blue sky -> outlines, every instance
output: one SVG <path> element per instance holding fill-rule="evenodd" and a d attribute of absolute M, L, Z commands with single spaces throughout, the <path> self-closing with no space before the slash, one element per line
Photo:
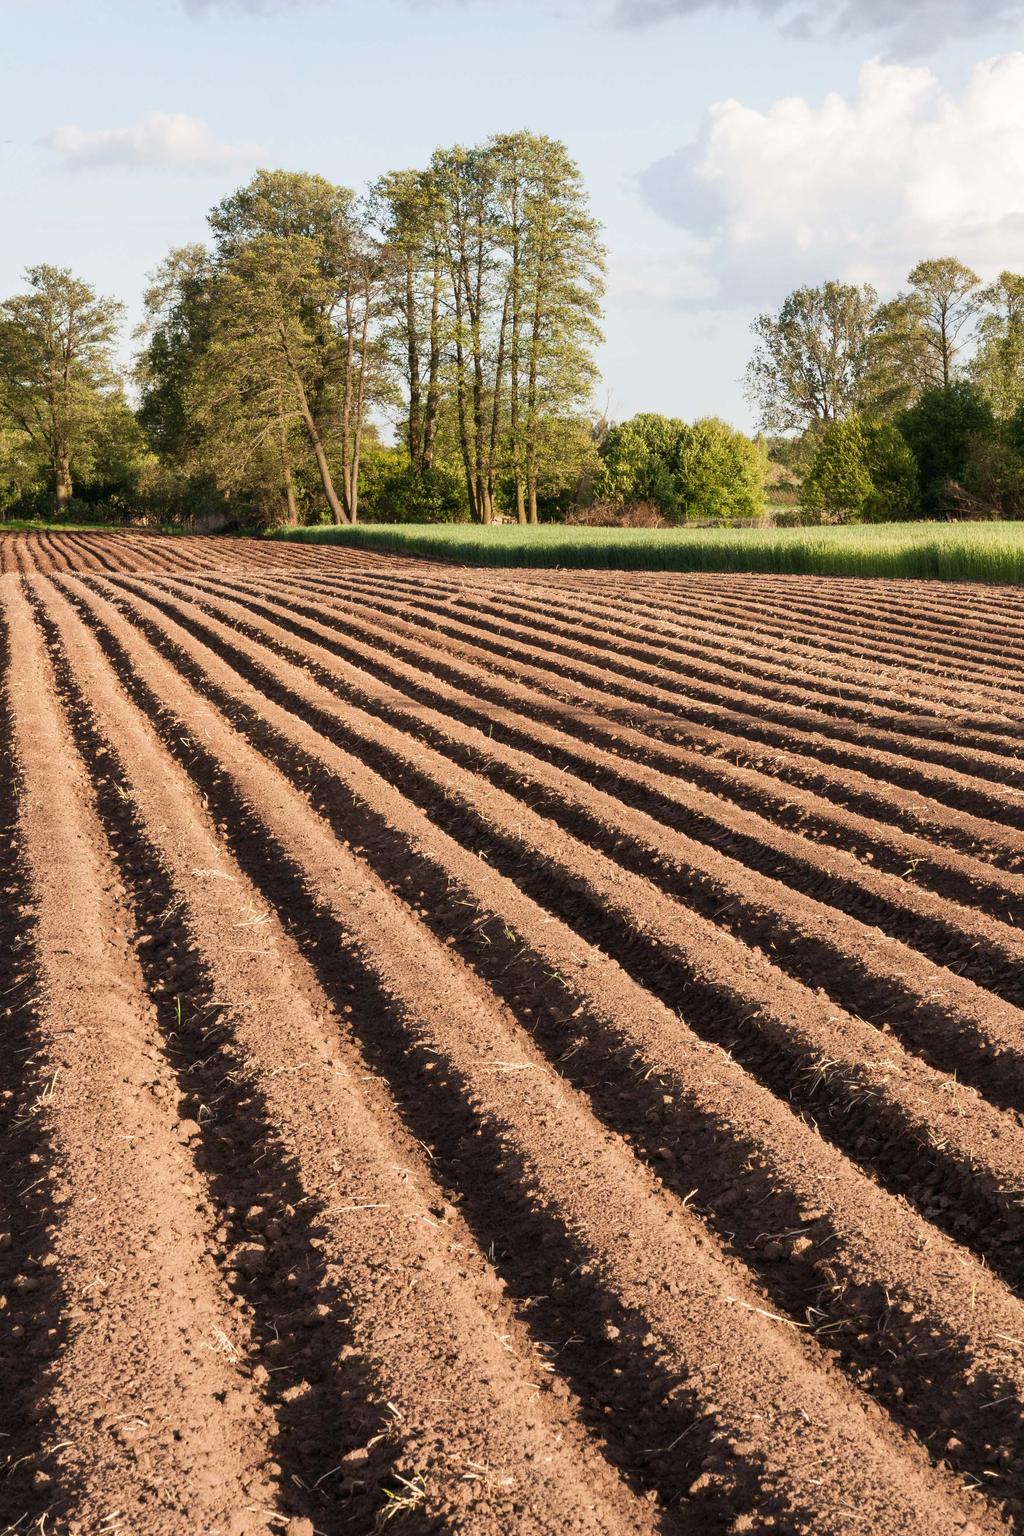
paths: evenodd
<path fill-rule="evenodd" d="M 122 296 L 136 321 L 146 277 L 171 245 L 203 237 L 206 210 L 260 164 L 312 170 L 359 189 L 385 170 L 424 163 L 435 146 L 521 126 L 563 138 L 584 171 L 610 250 L 602 397 L 618 418 L 646 408 L 691 418 L 710 413 L 750 426 L 740 379 L 749 351 L 749 321 L 759 308 L 774 307 L 795 283 L 842 276 L 894 291 L 918 256 L 957 253 L 989 277 L 1006 265 L 1024 270 L 1024 51 L 1024 0 L 450 0 L 74 0 L 2 0 L 0 294 L 17 290 L 23 268 L 42 259 L 70 266 L 102 290 Z"/>

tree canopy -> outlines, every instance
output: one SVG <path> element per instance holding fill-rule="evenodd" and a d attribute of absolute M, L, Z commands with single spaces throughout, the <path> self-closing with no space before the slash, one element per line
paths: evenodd
<path fill-rule="evenodd" d="M 93 289 L 66 269 L 46 264 L 29 268 L 25 275 L 28 291 L 0 303 L 0 424 L 22 435 L 27 452 L 45 463 L 50 475 L 55 506 L 59 516 L 73 495 L 75 468 L 82 458 L 94 456 L 97 438 L 111 427 L 110 419 L 123 404 L 112 354 L 123 306 L 112 299 L 97 296 Z"/>
<path fill-rule="evenodd" d="M 692 422 L 648 411 L 611 423 L 594 412 L 606 255 L 580 170 L 561 141 L 520 130 L 436 150 L 426 165 L 386 172 L 363 193 L 307 172 L 262 168 L 209 211 L 208 240 L 171 250 L 149 281 L 133 375 L 117 364 L 122 307 L 65 268 L 43 264 L 27 271 L 25 290 L 0 303 L 0 507 L 79 509 L 245 523 L 516 518 L 523 523 L 593 511 L 594 517 L 750 521 L 771 514 L 842 518 L 1016 514 L 1024 505 L 1024 275 L 1006 269 L 989 283 L 952 255 L 918 261 L 900 291 L 882 300 L 871 285 L 834 281 L 801 286 L 756 319 L 746 387 L 772 449 L 708 414 Z"/>

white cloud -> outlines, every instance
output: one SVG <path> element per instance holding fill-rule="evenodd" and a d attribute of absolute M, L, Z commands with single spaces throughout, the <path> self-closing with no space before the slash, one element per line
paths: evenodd
<path fill-rule="evenodd" d="M 649 204 L 674 224 L 711 243 L 710 269 L 724 298 L 760 301 L 804 282 L 834 277 L 875 283 L 882 291 L 898 288 L 912 264 L 925 256 L 954 254 L 989 274 L 1007 266 L 1024 270 L 1024 53 L 1014 53 L 979 64 L 959 94 L 943 89 L 931 70 L 871 61 L 862 68 L 857 93 L 850 99 L 833 93 L 817 106 L 798 96 L 781 100 L 764 112 L 730 100 L 710 108 L 700 141 L 651 166 L 640 179 Z"/>
<path fill-rule="evenodd" d="M 1019 24 L 1024 17 L 1022 0 L 618 0 L 615 15 L 620 24 L 640 26 L 708 10 L 747 10 L 778 21 L 789 35 L 883 36 L 891 40 L 894 51 L 913 55 L 930 51 L 937 45 L 956 37 L 975 36 L 982 31 Z"/>
<path fill-rule="evenodd" d="M 68 167 L 113 166 L 220 172 L 254 164 L 260 153 L 254 145 L 220 143 L 214 139 L 207 124 L 201 119 L 187 115 L 150 112 L 135 123 L 124 127 L 88 131 L 72 124 L 58 128 L 45 141 L 61 155 Z"/>

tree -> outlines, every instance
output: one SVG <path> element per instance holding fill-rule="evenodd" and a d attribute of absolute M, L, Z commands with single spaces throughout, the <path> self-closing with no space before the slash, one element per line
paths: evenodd
<path fill-rule="evenodd" d="M 806 509 L 838 521 L 845 521 L 858 517 L 874 488 L 865 463 L 863 426 L 858 416 L 851 416 L 830 423 L 820 435 L 814 456 L 801 483 L 800 494 L 801 505 Z"/>
<path fill-rule="evenodd" d="M 971 364 L 971 376 L 991 401 L 997 416 L 1006 420 L 1013 416 L 1024 397 L 1024 275 L 1003 271 L 997 280 L 979 294 L 979 303 L 987 309 L 978 326 L 978 347 Z"/>
<path fill-rule="evenodd" d="M 718 518 L 756 519 L 763 514 L 767 456 L 752 440 L 717 418 L 704 418 L 696 422 L 681 435 L 677 452 L 677 480 L 679 505 L 684 516 L 703 519 Z"/>
<path fill-rule="evenodd" d="M 389 523 L 435 523 L 468 521 L 469 513 L 464 478 L 457 468 L 444 467 L 438 464 L 415 470 L 403 445 L 374 445 L 364 457 L 362 498 L 363 514 L 369 521 Z"/>
<path fill-rule="evenodd" d="M 995 418 L 991 404 L 976 385 L 966 380 L 955 380 L 946 388 L 938 386 L 924 392 L 914 407 L 902 415 L 898 423 L 916 461 L 923 502 L 927 511 L 941 512 L 949 508 L 951 487 L 962 486 L 969 477 L 972 458 L 977 446 L 995 435 Z"/>
<path fill-rule="evenodd" d="M 445 255 L 451 287 L 454 387 L 459 442 L 473 520 L 489 524 L 493 516 L 503 384 L 506 369 L 510 294 L 501 269 L 501 223 L 496 191 L 495 158 L 489 146 L 467 149 L 459 146 L 435 153 L 430 169 L 442 203 Z"/>
<path fill-rule="evenodd" d="M 603 466 L 595 491 L 598 497 L 623 504 L 653 502 L 664 516 L 670 520 L 678 516 L 680 504 L 675 472 L 679 459 L 681 444 L 687 430 L 685 422 L 652 413 L 641 413 L 627 421 L 609 428 L 600 445 L 599 451 Z"/>
<path fill-rule="evenodd" d="M 947 257 L 920 262 L 911 272 L 908 280 L 911 286 L 910 301 L 916 309 L 928 360 L 927 383 L 949 389 L 956 371 L 956 360 L 967 340 L 967 327 L 977 312 L 980 280 L 976 273 L 955 258 Z"/>
<path fill-rule="evenodd" d="M 837 520 L 880 522 L 904 520 L 915 516 L 919 509 L 916 463 L 904 437 L 892 423 L 853 416 L 831 424 L 821 433 L 813 458 L 801 483 L 801 504 L 807 509 Z"/>
<path fill-rule="evenodd" d="M 536 521 L 548 420 L 582 412 L 596 377 L 591 350 L 598 339 L 603 260 L 598 227 L 590 214 L 580 172 L 561 143 L 541 136 L 518 133 L 495 136 L 481 146 L 438 151 L 431 164 L 431 185 L 438 199 L 443 231 L 449 313 L 450 359 L 459 444 L 473 517 L 487 523 L 494 516 L 498 478 L 507 461 L 518 519 Z"/>
<path fill-rule="evenodd" d="M 509 441 L 518 522 L 538 522 L 538 484 L 548 432 L 545 423 L 582 411 L 589 399 L 597 376 L 591 349 L 601 338 L 599 324 L 604 264 L 599 224 L 591 215 L 581 175 L 562 142 L 521 132 L 492 139 L 508 269 L 510 328 Z"/>
<path fill-rule="evenodd" d="M 21 432 L 45 458 L 50 472 L 57 515 L 61 516 L 73 496 L 73 465 L 110 396 L 119 385 L 112 355 L 123 306 L 111 299 L 97 296 L 93 288 L 66 269 L 40 264 L 25 273 L 30 292 L 12 297 L 0 305 L 0 422 Z"/>
<path fill-rule="evenodd" d="M 705 418 L 692 425 L 651 413 L 641 414 L 608 430 L 599 448 L 603 468 L 594 488 L 597 498 L 622 504 L 653 503 L 666 519 L 730 517 L 752 519 L 763 513 L 766 457 L 757 444 L 716 418 Z"/>
<path fill-rule="evenodd" d="M 331 514 L 337 523 L 357 520 L 360 454 L 369 410 L 384 387 L 384 357 L 376 326 L 383 287 L 383 256 L 362 220 L 352 192 L 311 174 L 259 171 L 250 183 L 223 201 L 211 214 L 218 273 L 214 326 L 222 374 L 237 368 L 248 385 L 260 444 L 272 427 L 286 445 L 288 419 L 297 419 L 308 438 Z M 341 442 L 342 497 L 336 492 L 327 441 L 332 430 Z"/>
<path fill-rule="evenodd" d="M 899 296 L 879 306 L 869 331 L 864 370 L 858 390 L 858 409 L 866 419 L 889 419 L 912 406 L 930 381 L 931 354 L 925 330 L 923 305 L 919 297 L 913 294 Z"/>
<path fill-rule="evenodd" d="M 916 462 L 904 436 L 892 422 L 865 419 L 863 423 L 864 437 L 864 462 L 872 483 L 872 491 L 861 510 L 861 520 L 872 522 L 908 520 L 920 515 L 920 497 Z"/>
<path fill-rule="evenodd" d="M 140 398 L 138 417 L 150 443 L 164 460 L 185 472 L 198 444 L 196 422 L 188 408 L 189 391 L 211 335 L 211 314 L 214 292 L 214 268 L 209 250 L 198 244 L 173 249 L 150 279 L 144 296 L 145 318 L 135 335 L 145 343 L 136 361 L 135 376 Z"/>
<path fill-rule="evenodd" d="M 388 316 L 383 335 L 394 365 L 403 378 L 408 405 L 404 430 L 412 475 L 426 475 L 433 467 L 441 399 L 446 337 L 444 308 L 450 292 L 445 263 L 444 207 L 434 175 L 429 171 L 393 171 L 376 182 L 370 193 L 370 211 L 390 256 L 386 271 L 386 307 Z"/>
<path fill-rule="evenodd" d="M 877 309 L 877 296 L 873 288 L 829 282 L 817 288 L 804 287 L 788 295 L 777 315 L 762 313 L 751 327 L 759 343 L 747 371 L 747 394 L 758 409 L 762 426 L 769 431 L 805 430 L 813 424 L 841 419 L 856 407 L 869 358 L 869 337 Z"/>

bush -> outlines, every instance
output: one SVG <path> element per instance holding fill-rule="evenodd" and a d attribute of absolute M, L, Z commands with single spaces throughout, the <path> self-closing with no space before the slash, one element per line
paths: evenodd
<path fill-rule="evenodd" d="M 813 457 L 801 483 L 800 494 L 803 508 L 838 522 L 856 520 L 874 490 L 865 462 L 865 435 L 859 418 L 853 417 L 845 420 L 830 422 L 821 434 Z"/>
<path fill-rule="evenodd" d="M 970 459 L 962 486 L 954 483 L 949 489 L 949 498 L 958 516 L 973 518 L 989 518 L 993 516 L 1014 519 L 1024 516 L 1024 460 L 1009 427 L 992 437 L 978 436 L 972 442 Z"/>
<path fill-rule="evenodd" d="M 917 472 L 913 456 L 902 434 L 889 423 L 864 420 L 856 415 L 840 421 L 831 421 L 821 434 L 800 488 L 801 503 L 807 514 L 834 522 L 856 521 L 885 522 L 910 519 L 918 513 Z"/>
<path fill-rule="evenodd" d="M 578 508 L 568 513 L 565 519 L 566 525 L 597 528 L 661 528 L 667 525 L 656 504 L 652 502 L 637 502 L 626 505 L 605 501 L 595 503 L 588 507 Z"/>
<path fill-rule="evenodd" d="M 717 418 L 705 418 L 684 429 L 677 444 L 676 479 L 678 502 L 683 516 L 690 519 L 732 519 L 757 520 L 764 514 L 764 491 L 767 468 L 767 453 L 754 442 Z"/>
<path fill-rule="evenodd" d="M 598 500 L 623 506 L 643 502 L 654 502 L 662 516 L 671 519 L 679 514 L 679 502 L 674 471 L 677 463 L 681 438 L 686 429 L 684 422 L 645 412 L 609 429 L 598 449 L 603 464 L 595 488 Z"/>
<path fill-rule="evenodd" d="M 983 443 L 996 439 L 997 429 L 992 405 L 976 385 L 961 379 L 948 387 L 926 390 L 916 404 L 899 418 L 898 425 L 916 460 L 922 499 L 926 513 L 947 513 L 955 508 L 954 487 L 969 484 L 972 462 Z"/>
<path fill-rule="evenodd" d="M 443 467 L 435 466 L 417 475 L 405 454 L 399 449 L 382 449 L 368 456 L 361 479 L 360 520 L 370 522 L 412 524 L 426 524 L 468 521 L 469 507 L 463 477 Z"/>
<path fill-rule="evenodd" d="M 626 506 L 651 502 L 669 523 L 686 519 L 757 520 L 763 515 L 767 461 L 765 449 L 717 418 L 704 418 L 690 426 L 680 420 L 644 413 L 609 430 L 599 448 L 603 468 L 595 486 L 598 501 Z"/>
<path fill-rule="evenodd" d="M 909 446 L 899 429 L 889 422 L 865 421 L 863 425 L 864 441 L 864 462 L 872 487 L 860 513 L 861 520 L 868 522 L 889 522 L 913 519 L 921 513 L 917 465 Z"/>

